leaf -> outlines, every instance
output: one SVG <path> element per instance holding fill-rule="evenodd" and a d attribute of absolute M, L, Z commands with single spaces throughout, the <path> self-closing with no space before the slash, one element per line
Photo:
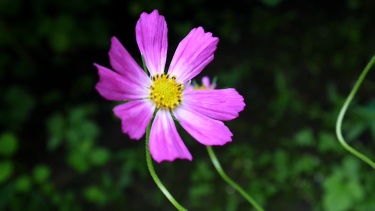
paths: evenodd
<path fill-rule="evenodd" d="M 0 137 L 0 155 L 9 156 L 13 155 L 17 150 L 18 148 L 18 141 L 14 134 L 10 133 L 3 133 Z"/>
<path fill-rule="evenodd" d="M 2 95 L 2 99 L 4 100 L 4 104 L 2 106 L 6 108 L 0 110 L 0 122 L 5 125 L 9 128 L 16 129 L 24 123 L 28 118 L 31 113 L 32 109 L 35 107 L 36 103 L 35 97 L 31 95 L 29 91 L 24 88 L 20 86 L 15 86 L 10 87 L 6 90 L 4 95 Z"/>
<path fill-rule="evenodd" d="M 11 161 L 7 160 L 3 161 L 1 161 L 0 164 L 0 184 L 7 180 L 11 175 L 13 171 L 13 163 Z"/>
<path fill-rule="evenodd" d="M 47 181 L 50 176 L 50 170 L 47 166 L 43 165 L 39 165 L 35 167 L 33 171 L 33 179 L 38 183 L 42 183 Z"/>
<path fill-rule="evenodd" d="M 332 151 L 336 151 L 336 149 L 342 150 L 341 149 L 341 145 L 340 147 L 338 140 L 337 142 L 337 138 L 332 134 L 334 133 L 322 132 L 320 133 L 319 134 L 319 143 L 318 147 L 319 151 L 323 152 Z"/>
<path fill-rule="evenodd" d="M 289 157 L 288 157 L 286 152 L 282 150 L 277 150 L 274 155 L 274 161 L 275 179 L 279 182 L 284 182 L 289 176 L 291 172 L 290 171 L 288 163 L 290 163 Z"/>
<path fill-rule="evenodd" d="M 66 126 L 66 121 L 62 115 L 58 113 L 53 115 L 47 120 L 47 129 L 50 136 L 49 140 L 47 144 L 47 149 L 49 150 L 53 150 L 59 147 L 61 144 L 64 138 Z"/>
<path fill-rule="evenodd" d="M 295 139 L 297 144 L 301 146 L 312 146 L 314 143 L 314 139 L 312 131 L 310 128 L 305 128 L 305 129 L 298 131 L 295 135 Z"/>
<path fill-rule="evenodd" d="M 107 198 L 105 193 L 100 189 L 96 186 L 90 186 L 85 189 L 84 194 L 85 197 L 88 201 L 93 202 L 99 204 L 104 204 L 106 202 Z"/>
<path fill-rule="evenodd" d="M 15 191 L 14 192 L 14 187 L 13 183 L 6 183 L 5 185 L 1 185 L 0 188 L 0 210 L 7 210 L 6 207 L 12 199 L 14 199 Z"/>
<path fill-rule="evenodd" d="M 108 161 L 110 157 L 109 155 L 110 155 L 108 150 L 104 148 L 100 148 L 99 147 L 92 149 L 92 150 L 89 155 L 89 159 L 91 163 L 91 164 L 95 165 L 100 166 L 104 164 Z"/>
<path fill-rule="evenodd" d="M 68 164 L 73 168 L 80 173 L 84 173 L 85 172 L 89 169 L 89 165 L 85 157 L 85 156 L 78 152 L 72 152 L 68 155 L 67 160 Z"/>
<path fill-rule="evenodd" d="M 352 125 L 345 130 L 347 131 L 344 131 L 346 135 L 346 138 L 348 141 L 357 139 L 366 129 L 367 125 L 366 126 L 365 122 L 359 122 L 357 123 Z"/>
<path fill-rule="evenodd" d="M 20 177 L 16 180 L 15 185 L 15 189 L 20 192 L 28 192 L 30 190 L 32 183 L 32 182 L 29 176 L 25 175 L 24 175 Z"/>
<path fill-rule="evenodd" d="M 339 173 L 341 172 L 336 172 L 328 178 L 326 180 L 324 183 L 325 190 L 326 192 L 324 196 L 323 197 L 323 206 L 325 210 L 334 211 L 342 211 L 347 210 L 350 208 L 351 204 L 350 196 L 345 190 L 343 182 L 343 176 Z"/>
<path fill-rule="evenodd" d="M 358 176 L 359 169 L 359 163 L 356 159 L 351 157 L 348 157 L 344 159 L 340 168 L 336 168 L 334 172 L 324 181 L 324 187 L 323 204 L 324 210 L 337 211 L 354 210 L 355 206 L 364 198 L 365 194 L 364 187 L 360 184 Z"/>
<path fill-rule="evenodd" d="M 281 3 L 281 0 L 260 0 L 261 2 L 267 6 L 271 7 L 275 7 Z"/>
<path fill-rule="evenodd" d="M 295 160 L 295 162 L 292 169 L 291 170 L 295 175 L 299 175 L 303 173 L 312 173 L 319 164 L 319 159 L 318 159 L 315 157 L 308 155 L 304 155 L 299 158 L 300 159 Z"/>

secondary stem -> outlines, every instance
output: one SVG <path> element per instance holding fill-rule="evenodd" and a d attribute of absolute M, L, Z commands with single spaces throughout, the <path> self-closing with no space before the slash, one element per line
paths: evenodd
<path fill-rule="evenodd" d="M 165 187 L 158 177 L 154 169 L 152 162 L 152 160 L 149 148 L 149 137 L 152 121 L 151 121 L 148 126 L 146 130 L 146 159 L 148 168 L 151 175 L 154 181 L 159 188 L 162 192 L 167 198 L 175 207 L 177 209 L 181 211 L 185 211 L 188 209 L 186 209 L 175 200 L 174 198 Z"/>
<path fill-rule="evenodd" d="M 341 132 L 341 127 L 343 119 L 348 107 L 355 95 L 361 84 L 366 76 L 367 73 L 371 68 L 375 62 L 375 56 L 373 56 L 371 60 L 367 65 L 361 74 L 359 78 L 351 91 L 339 113 L 338 118 L 336 124 L 336 134 L 339 141 L 342 146 L 351 153 L 359 158 L 368 164 L 375 169 L 375 163 L 370 159 L 364 155 L 347 144 L 344 139 Z"/>
<path fill-rule="evenodd" d="M 263 211 L 263 208 L 249 195 L 238 185 L 226 175 L 226 174 L 223 170 L 213 150 L 210 146 L 207 146 L 207 150 L 212 162 L 219 174 L 222 178 L 225 181 L 241 194 L 255 209 L 259 211 Z"/>

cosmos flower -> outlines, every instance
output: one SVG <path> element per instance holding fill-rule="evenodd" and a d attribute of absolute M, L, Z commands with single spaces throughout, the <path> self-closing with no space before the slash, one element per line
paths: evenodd
<path fill-rule="evenodd" d="M 167 38 L 167 25 L 163 16 L 159 15 L 158 11 L 154 10 L 151 14 L 142 13 L 136 25 L 136 40 L 148 71 L 150 75 L 148 76 L 130 55 L 116 37 L 112 38 L 109 53 L 110 63 L 114 71 L 100 65 L 96 64 L 100 78 L 96 88 L 100 95 L 108 100 L 119 101 L 126 101 L 113 109 L 115 115 L 122 120 L 122 131 L 133 139 L 140 140 L 145 133 L 148 124 L 152 121 L 149 144 L 150 153 L 155 161 L 172 161 L 178 158 L 192 160 L 192 156 L 183 142 L 176 128 L 174 118 L 195 139 L 203 145 L 222 145 L 232 140 L 232 134 L 222 121 L 232 120 L 237 117 L 239 112 L 243 110 L 244 106 L 243 98 L 235 89 L 207 90 L 184 90 L 191 80 L 197 75 L 213 60 L 218 38 L 213 37 L 211 33 L 205 32 L 202 27 L 195 28 L 180 42 L 172 59 L 167 73 L 165 73 L 165 67 L 168 43 Z"/>
<path fill-rule="evenodd" d="M 200 85 L 196 84 L 190 85 L 184 89 L 192 90 L 190 89 L 201 90 L 212 90 L 216 88 L 216 83 L 213 83 L 211 84 L 210 78 L 206 76 L 202 77 L 202 84 Z"/>

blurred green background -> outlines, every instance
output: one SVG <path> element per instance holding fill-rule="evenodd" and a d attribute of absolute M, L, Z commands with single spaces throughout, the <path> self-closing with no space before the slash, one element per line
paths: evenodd
<path fill-rule="evenodd" d="M 334 211 L 357 210 L 375 210 L 375 170 L 341 148 L 335 136 L 334 128 L 339 109 L 362 70 L 375 52 L 375 0 L 316 1 L 278 0 L 231 1 L 220 4 L 214 0 L 166 1 L 73 0 L 59 1 L 35 0 L 31 1 L 13 0 L 0 0 L 0 210 L 175 210 L 156 186 L 148 173 L 145 160 L 144 140 L 134 141 L 122 133 L 120 121 L 112 113 L 115 102 L 105 101 L 94 89 L 98 77 L 94 62 L 109 67 L 108 53 L 111 36 L 116 36 L 140 64 L 140 56 L 135 39 L 135 25 L 140 13 L 158 9 L 167 20 L 169 41 L 168 64 L 178 43 L 194 27 L 201 26 L 221 39 L 213 61 L 196 79 L 199 83 L 202 76 L 218 77 L 217 87 L 235 87 L 244 97 L 247 105 L 238 118 L 226 124 L 234 134 L 233 142 L 214 149 L 226 172 L 267 210 L 323 210 Z M 252 210 L 251 206 L 219 177 L 209 160 L 205 147 L 194 140 L 181 129 L 182 137 L 194 157 L 192 162 L 181 160 L 170 163 L 155 164 L 156 171 L 166 186 L 179 202 L 190 210 Z M 360 89 L 344 120 L 343 132 L 349 144 L 374 160 L 375 156 L 375 86 L 373 69 Z"/>

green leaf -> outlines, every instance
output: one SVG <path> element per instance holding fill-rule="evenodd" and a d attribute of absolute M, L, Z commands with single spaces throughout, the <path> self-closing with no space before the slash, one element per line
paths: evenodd
<path fill-rule="evenodd" d="M 84 173 L 85 172 L 89 169 L 89 165 L 85 157 L 85 156 L 78 152 L 72 152 L 68 155 L 67 160 L 68 164 L 73 168 L 80 173 Z"/>
<path fill-rule="evenodd" d="M 100 189 L 96 186 L 90 186 L 85 189 L 84 194 L 85 197 L 88 201 L 93 202 L 99 204 L 104 204 L 106 202 L 107 198 L 105 193 Z"/>
<path fill-rule="evenodd" d="M 351 178 L 350 179 L 356 180 L 360 177 L 358 177 L 359 167 L 360 163 L 358 159 L 354 157 L 345 157 L 345 159 L 343 161 L 343 170 L 345 171 L 345 175 L 346 175 Z"/>
<path fill-rule="evenodd" d="M 364 199 L 365 194 L 365 190 L 359 181 L 359 174 L 358 176 L 359 168 L 359 161 L 352 157 L 348 157 L 344 159 L 340 168 L 336 168 L 332 174 L 324 181 L 324 187 L 323 204 L 324 210 L 341 211 L 349 210 L 353 210 L 360 201 Z"/>
<path fill-rule="evenodd" d="M 72 45 L 72 36 L 73 36 L 76 25 L 76 23 L 72 17 L 67 15 L 61 15 L 56 18 L 56 19 L 51 22 L 50 21 L 49 41 L 51 46 L 54 51 L 58 53 L 62 53 L 68 50 Z"/>
<path fill-rule="evenodd" d="M 90 152 L 89 157 L 89 159 L 91 163 L 91 164 L 95 165 L 100 166 L 104 164 L 109 160 L 110 156 L 109 152 L 108 150 L 104 148 L 101 148 L 97 147 L 99 148 L 95 148 Z"/>
<path fill-rule="evenodd" d="M 18 141 L 16 137 L 11 133 L 3 133 L 0 137 L 0 155 L 8 156 L 12 155 L 17 151 L 18 145 Z"/>
<path fill-rule="evenodd" d="M 260 0 L 261 2 L 267 6 L 271 7 L 275 7 L 282 2 L 280 1 L 282 0 Z"/>
<path fill-rule="evenodd" d="M 359 182 L 360 181 L 353 181 L 347 184 L 347 189 L 349 193 L 350 191 L 350 195 L 352 195 L 353 199 L 358 201 L 363 199 L 365 194 L 365 193 L 362 186 Z"/>
<path fill-rule="evenodd" d="M 298 175 L 304 173 L 312 173 L 319 164 L 319 159 L 318 159 L 315 157 L 308 155 L 304 155 L 297 159 L 295 160 L 294 167 L 290 170 L 295 173 L 294 174 Z"/>
<path fill-rule="evenodd" d="M 286 152 L 282 150 L 277 150 L 274 154 L 274 166 L 275 172 L 274 176 L 277 178 L 275 178 L 278 182 L 282 182 L 286 180 L 290 174 L 291 173 L 289 168 L 288 167 L 288 163 L 290 162 L 289 157 L 288 157 Z"/>
<path fill-rule="evenodd" d="M 318 141 L 319 139 L 318 147 L 319 151 L 324 152 L 331 151 L 342 150 L 340 147 L 336 137 L 335 137 L 333 133 L 323 132 L 321 132 L 320 134 L 319 132 L 319 136 Z"/>
<path fill-rule="evenodd" d="M 345 136 L 348 141 L 356 139 L 366 130 L 367 124 L 366 126 L 365 122 L 359 122 L 357 123 L 352 125 L 344 131 L 345 135 Z"/>
<path fill-rule="evenodd" d="M 50 176 L 50 170 L 47 166 L 43 165 L 39 165 L 35 167 L 33 171 L 33 176 L 34 180 L 38 183 L 42 183 L 47 181 Z"/>
<path fill-rule="evenodd" d="M 0 184 L 7 180 L 11 175 L 13 171 L 13 163 L 11 161 L 7 160 L 3 161 L 1 161 L 0 164 Z"/>
<path fill-rule="evenodd" d="M 203 183 L 204 184 L 195 185 L 190 188 L 190 192 L 189 193 L 190 197 L 195 198 L 193 199 L 201 198 L 210 194 L 212 194 L 212 188 L 211 184 Z"/>
<path fill-rule="evenodd" d="M 58 113 L 51 116 L 47 121 L 47 129 L 49 133 L 50 137 L 48 142 L 47 145 L 47 149 L 49 150 L 53 150 L 60 146 L 64 138 L 66 126 L 66 121 L 62 115 Z"/>
<path fill-rule="evenodd" d="M 16 129 L 20 127 L 28 118 L 32 110 L 36 104 L 36 101 L 33 95 L 26 89 L 22 87 L 14 85 L 16 86 L 11 86 L 6 90 L 4 95 L 1 96 L 4 101 L 2 105 L 5 109 L 0 109 L 0 122 L 5 125 L 9 128 Z"/>
<path fill-rule="evenodd" d="M 343 179 L 343 176 L 337 171 L 332 175 L 328 178 L 325 180 L 324 185 L 326 193 L 323 198 L 323 206 L 325 210 L 336 211 L 342 211 L 346 210 L 350 207 L 351 203 L 350 196 L 345 190 L 342 183 Z"/>
<path fill-rule="evenodd" d="M 312 146 L 314 143 L 314 139 L 312 131 L 310 128 L 306 128 L 306 129 L 301 130 L 296 133 L 298 134 L 295 134 L 295 139 L 297 144 L 301 146 Z"/>
<path fill-rule="evenodd" d="M 8 182 L 10 183 L 3 184 L 5 185 L 0 185 L 0 210 L 7 210 L 6 207 L 8 203 L 14 199 L 15 192 L 14 185 L 15 184 Z M 14 209 L 9 209 L 12 210 L 16 210 Z"/>
<path fill-rule="evenodd" d="M 15 185 L 15 189 L 20 192 L 28 192 L 30 190 L 32 183 L 32 182 L 29 176 L 25 175 L 24 175 L 20 177 L 16 180 Z"/>

